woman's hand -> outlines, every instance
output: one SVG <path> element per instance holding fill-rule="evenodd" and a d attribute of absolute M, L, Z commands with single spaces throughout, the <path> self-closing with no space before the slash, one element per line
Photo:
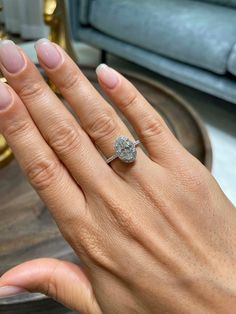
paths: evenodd
<path fill-rule="evenodd" d="M 127 165 L 116 159 L 109 167 L 100 153 L 109 158 L 114 152 L 114 142 L 121 134 L 133 140 L 132 136 L 112 108 L 91 85 L 78 68 L 60 47 L 45 40 L 37 43 L 36 48 L 40 64 L 79 117 L 80 125 L 47 85 L 35 67 L 22 50 L 9 41 L 3 43 L 0 49 L 1 70 L 11 86 L 0 84 L 0 128 L 29 180 L 51 212 L 63 235 L 81 259 L 82 268 L 68 262 L 49 259 L 39 259 L 22 264 L 3 275 L 0 280 L 0 295 L 12 294 L 24 290 L 44 293 L 80 313 L 94 314 L 103 313 L 115 314 L 144 313 L 231 313 L 236 311 L 236 221 L 235 208 L 225 196 L 209 172 L 179 144 L 159 115 L 129 82 L 117 72 L 102 64 L 97 71 L 99 82 L 113 102 L 131 122 L 149 155 L 145 155 L 141 148 L 137 148 L 137 161 Z"/>

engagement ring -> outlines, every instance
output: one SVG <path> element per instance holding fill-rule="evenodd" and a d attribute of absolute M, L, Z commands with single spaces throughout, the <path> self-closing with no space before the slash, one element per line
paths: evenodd
<path fill-rule="evenodd" d="M 136 146 L 140 144 L 140 142 L 141 141 L 137 140 L 134 142 L 133 142 L 126 137 L 124 136 L 120 136 L 116 141 L 114 146 L 115 152 L 115 154 L 106 160 L 107 164 L 109 164 L 109 163 L 117 158 L 126 163 L 131 163 L 135 161 L 137 153 Z"/>

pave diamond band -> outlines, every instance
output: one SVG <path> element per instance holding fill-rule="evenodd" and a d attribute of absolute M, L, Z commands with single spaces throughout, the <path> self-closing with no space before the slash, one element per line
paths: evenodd
<path fill-rule="evenodd" d="M 134 142 L 130 141 L 127 137 L 123 136 L 120 136 L 116 141 L 114 146 L 115 152 L 115 154 L 106 160 L 107 164 L 108 164 L 117 158 L 126 163 L 131 163 L 135 161 L 136 159 L 137 152 L 136 148 L 140 143 L 139 139 Z"/>

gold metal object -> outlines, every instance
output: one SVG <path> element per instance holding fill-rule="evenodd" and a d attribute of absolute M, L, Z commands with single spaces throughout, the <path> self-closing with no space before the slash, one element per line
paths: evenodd
<path fill-rule="evenodd" d="M 49 40 L 58 44 L 71 56 L 73 60 L 77 62 L 77 57 L 72 45 L 70 36 L 69 25 L 68 12 L 66 4 L 66 0 L 44 0 L 44 19 L 45 23 L 49 26 Z M 60 94 L 60 92 L 50 79 L 48 83 L 50 87 L 55 93 Z"/>
<path fill-rule="evenodd" d="M 78 58 L 74 49 L 72 45 L 72 41 L 70 33 L 69 18 L 68 13 L 67 0 L 44 0 L 44 19 L 45 23 L 49 26 L 50 30 L 49 36 L 49 40 L 53 41 L 59 45 L 71 56 L 73 60 L 77 62 Z"/>
<path fill-rule="evenodd" d="M 2 168 L 7 165 L 8 165 L 9 162 L 14 158 L 13 154 L 11 150 L 7 144 L 3 136 L 0 133 L 0 168 Z"/>
<path fill-rule="evenodd" d="M 0 169 L 8 164 L 13 158 L 13 154 L 11 150 L 8 146 L 3 136 L 0 133 Z M 1 71 L 0 73 L 0 81 L 6 83 L 6 78 L 1 75 Z"/>
<path fill-rule="evenodd" d="M 71 56 L 73 60 L 77 62 L 78 60 L 77 56 L 73 48 L 70 33 L 68 11 L 67 4 L 67 0 L 44 0 L 44 21 L 50 27 L 49 39 L 59 45 Z M 13 154 L 11 150 L 8 146 L 3 136 L 0 133 L 0 168 L 8 164 L 13 158 Z M 49 85 L 55 93 L 59 93 L 59 92 L 55 85 L 49 80 Z M 8 35 L 2 31 L 0 31 L 0 39 L 7 39 Z M 6 82 L 6 79 L 0 74 L 0 79 L 2 82 Z M 0 10 L 3 10 L 2 6 Z"/>

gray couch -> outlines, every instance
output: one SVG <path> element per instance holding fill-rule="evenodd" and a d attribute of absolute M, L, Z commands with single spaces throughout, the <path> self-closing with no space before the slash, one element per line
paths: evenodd
<path fill-rule="evenodd" d="M 172 79 L 229 101 L 236 104 L 236 0 L 115 0 L 69 0 L 72 19 L 72 28 L 74 38 L 131 61 Z"/>

